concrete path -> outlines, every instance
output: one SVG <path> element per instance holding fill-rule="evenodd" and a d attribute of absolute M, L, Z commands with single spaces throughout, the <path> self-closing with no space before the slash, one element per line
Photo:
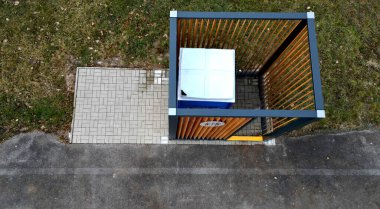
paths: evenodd
<path fill-rule="evenodd" d="M 276 146 L 256 145 L 252 146 L 163 145 L 121 144 L 60 144 L 54 136 L 41 133 L 36 133 L 19 135 L 0 145 L 0 208 L 145 208 L 313 208 L 380 208 L 380 132 L 365 131 L 340 134 L 278 139 Z"/>

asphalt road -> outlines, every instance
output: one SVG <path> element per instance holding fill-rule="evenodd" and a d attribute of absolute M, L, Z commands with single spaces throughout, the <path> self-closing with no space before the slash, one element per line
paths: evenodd
<path fill-rule="evenodd" d="M 68 145 L 59 143 L 54 136 L 41 133 L 34 133 L 19 135 L 0 145 L 0 208 L 76 208 L 80 209 L 89 208 L 177 208 L 310 208 L 380 208 L 380 131 L 363 131 L 339 134 L 277 139 L 277 146 L 256 145 L 252 146 L 181 145 L 129 145 L 125 144 L 103 145 L 80 144 Z"/>

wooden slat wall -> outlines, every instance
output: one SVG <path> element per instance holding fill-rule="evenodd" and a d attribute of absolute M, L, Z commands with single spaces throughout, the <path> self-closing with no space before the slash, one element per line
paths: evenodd
<path fill-rule="evenodd" d="M 253 119 L 249 118 L 235 118 L 227 117 L 221 118 L 223 117 L 180 117 L 179 120 L 177 132 L 177 139 L 191 139 L 195 140 L 200 139 L 207 139 L 212 140 L 225 139 L 232 134 L 241 127 Z M 200 122 L 201 123 L 207 121 L 222 121 L 226 125 L 217 127 L 206 127 L 200 126 Z"/>
<path fill-rule="evenodd" d="M 310 60 L 307 27 L 305 27 L 273 64 L 269 68 L 263 77 L 264 91 L 264 101 L 265 109 L 297 110 L 311 110 L 315 109 L 313 89 L 311 66 Z M 279 128 L 284 126 L 297 119 L 298 118 L 267 118 L 266 120 L 267 130 L 264 130 L 265 133 L 269 133 Z"/>
<path fill-rule="evenodd" d="M 247 75 L 257 73 L 263 65 L 276 50 L 297 25 L 301 21 L 297 20 L 264 20 L 242 19 L 178 19 L 178 31 L 177 36 L 179 48 L 207 48 L 230 49 L 235 49 L 236 68 L 241 75 Z"/>
<path fill-rule="evenodd" d="M 308 41 L 307 26 L 301 32 L 282 54 L 279 57 L 263 76 L 264 92 L 264 101 L 266 109 L 301 110 L 314 109 L 314 100 L 312 76 Z"/>

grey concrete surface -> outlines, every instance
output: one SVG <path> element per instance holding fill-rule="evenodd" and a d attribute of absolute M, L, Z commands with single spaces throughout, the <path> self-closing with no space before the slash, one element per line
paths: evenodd
<path fill-rule="evenodd" d="M 53 135 L 35 133 L 18 135 L 0 145 L 0 208 L 145 208 L 321 208 L 380 208 L 380 131 L 364 131 L 339 134 L 277 139 L 276 146 L 257 145 L 253 146 L 163 145 L 123 144 L 60 144 Z"/>

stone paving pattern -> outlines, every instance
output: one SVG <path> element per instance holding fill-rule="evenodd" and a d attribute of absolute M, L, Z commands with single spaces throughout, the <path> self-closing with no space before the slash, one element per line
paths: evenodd
<path fill-rule="evenodd" d="M 257 144 L 257 142 L 241 142 L 215 141 L 209 140 L 205 141 L 191 140 L 168 140 L 168 70 L 164 69 L 150 70 L 119 68 L 96 68 L 84 67 L 77 69 L 77 73 L 74 106 L 74 115 L 72 124 L 71 139 L 71 143 L 127 143 L 150 144 L 218 144 L 226 145 L 231 144 L 244 144 L 248 145 Z"/>
<path fill-rule="evenodd" d="M 231 107 L 234 109 L 260 109 L 260 101 L 258 83 L 258 79 L 253 78 L 249 77 L 243 78 L 236 78 L 236 91 L 235 100 L 236 98 L 235 104 Z M 235 135 L 248 136 L 261 135 L 261 118 L 255 118 L 247 125 L 236 133 Z"/>

